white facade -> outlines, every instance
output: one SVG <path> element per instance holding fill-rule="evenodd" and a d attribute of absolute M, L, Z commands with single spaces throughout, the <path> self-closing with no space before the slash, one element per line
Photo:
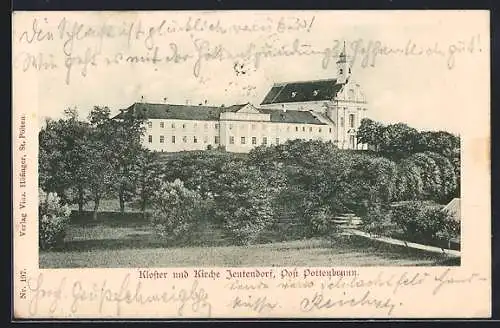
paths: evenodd
<path fill-rule="evenodd" d="M 278 83 L 273 86 L 258 108 L 251 105 L 236 105 L 228 107 L 200 107 L 160 104 L 134 104 L 131 108 L 137 107 L 145 113 L 149 113 L 144 141 L 144 146 L 154 151 L 173 152 L 195 150 L 204 150 L 210 147 L 215 148 L 221 146 L 232 152 L 247 152 L 260 145 L 272 145 L 295 139 L 330 141 L 340 149 L 355 149 L 366 150 L 369 146 L 357 143 L 357 133 L 362 119 L 367 117 L 367 102 L 360 86 L 351 77 L 351 67 L 346 59 L 345 47 L 336 64 L 337 75 L 335 79 Z"/>
<path fill-rule="evenodd" d="M 251 105 L 247 105 L 238 112 L 229 112 L 221 113 L 219 121 L 180 120 L 176 119 L 148 119 L 146 125 L 146 130 L 143 140 L 144 146 L 151 150 L 161 152 L 173 152 L 199 150 L 204 150 L 210 147 L 215 148 L 222 145 L 227 151 L 245 153 L 260 145 L 274 145 L 295 139 L 312 140 L 333 141 L 335 136 L 333 126 L 321 122 L 317 124 L 305 123 L 292 123 L 272 122 L 269 114 L 262 114 Z"/>

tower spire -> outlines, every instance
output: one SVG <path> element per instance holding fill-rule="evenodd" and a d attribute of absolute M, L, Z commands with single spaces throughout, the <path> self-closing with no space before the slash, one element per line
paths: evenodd
<path fill-rule="evenodd" d="M 345 42 L 344 40 L 342 49 L 339 55 L 339 57 L 337 61 L 337 81 L 340 83 L 346 83 L 348 80 L 350 76 L 351 70 L 349 63 L 347 61 L 346 44 L 346 40 Z"/>

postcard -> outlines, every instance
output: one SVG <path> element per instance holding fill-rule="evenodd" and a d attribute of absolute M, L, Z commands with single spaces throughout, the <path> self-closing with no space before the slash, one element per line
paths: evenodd
<path fill-rule="evenodd" d="M 191 11 L 13 12 L 13 47 L 13 236 L 14 250 L 13 311 L 16 319 L 62 318 L 255 318 L 485 318 L 491 316 L 490 105 L 490 40 L 488 11 Z"/>

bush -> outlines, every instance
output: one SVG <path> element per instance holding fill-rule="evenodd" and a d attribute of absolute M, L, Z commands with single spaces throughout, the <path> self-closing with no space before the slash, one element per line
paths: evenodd
<path fill-rule="evenodd" d="M 321 208 L 314 212 L 311 216 L 309 222 L 310 235 L 315 236 L 323 236 L 331 232 L 334 227 L 331 223 L 332 216 L 327 209 Z"/>
<path fill-rule="evenodd" d="M 181 180 L 177 179 L 173 182 L 162 182 L 159 187 L 154 193 L 152 199 L 153 212 L 151 220 L 154 231 L 159 235 L 167 239 L 178 241 L 185 241 L 189 240 L 200 222 L 205 212 L 204 202 L 201 197 L 197 192 L 187 189 Z"/>
<path fill-rule="evenodd" d="M 69 222 L 69 219 L 71 212 L 70 208 L 66 205 L 62 205 L 60 198 L 56 193 L 46 193 L 42 190 L 39 190 L 39 247 L 43 250 L 51 249 L 62 245 L 66 234 L 66 228 Z"/>
<path fill-rule="evenodd" d="M 362 217 L 363 226 L 364 230 L 376 236 L 390 236 L 393 232 L 396 226 L 394 222 L 391 219 L 391 214 L 389 210 L 383 205 L 378 203 L 374 203 L 367 206 L 366 212 Z"/>
<path fill-rule="evenodd" d="M 223 228 L 232 238 L 234 243 L 241 245 L 247 245 L 252 243 L 258 238 L 260 233 L 273 224 L 273 212 L 271 204 L 274 192 L 263 175 L 256 167 L 237 162 L 233 162 L 223 166 L 222 171 L 218 180 L 217 192 L 214 198 L 216 208 L 214 213 L 221 223 Z"/>
<path fill-rule="evenodd" d="M 408 202 L 408 203 L 395 207 L 392 211 L 392 221 L 396 223 L 403 231 L 406 238 L 419 242 L 425 242 L 434 241 L 440 238 L 444 235 L 449 235 L 456 227 L 449 213 L 445 211 L 443 211 L 441 207 L 430 206 L 426 206 L 419 202 Z"/>

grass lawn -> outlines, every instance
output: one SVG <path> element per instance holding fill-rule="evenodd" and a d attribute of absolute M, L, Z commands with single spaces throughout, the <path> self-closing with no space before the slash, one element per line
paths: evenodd
<path fill-rule="evenodd" d="M 153 235 L 147 224 L 131 221 L 100 221 L 92 224 L 72 223 L 69 228 L 63 251 L 40 251 L 40 268 L 65 268 L 86 267 L 90 268 L 145 267 L 184 267 L 205 266 L 209 267 L 282 266 L 416 266 L 459 265 L 460 259 L 451 260 L 438 255 L 371 241 L 360 237 L 325 239 L 313 239 L 254 245 L 246 247 L 240 246 L 225 246 L 221 236 L 215 231 L 210 231 L 196 238 L 198 246 L 180 247 L 170 247 Z"/>

